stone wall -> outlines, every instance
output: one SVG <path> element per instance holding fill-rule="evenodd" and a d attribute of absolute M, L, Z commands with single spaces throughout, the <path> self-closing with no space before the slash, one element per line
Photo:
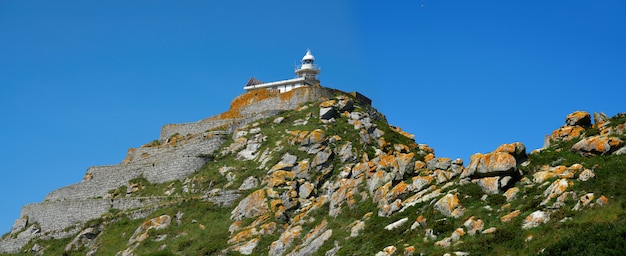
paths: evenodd
<path fill-rule="evenodd" d="M 0 241 L 0 252 L 5 253 L 16 253 L 33 238 L 38 237 L 48 237 L 58 239 L 74 235 L 74 233 L 82 229 L 80 225 L 90 220 L 98 218 L 107 213 L 113 208 L 121 210 L 128 210 L 142 208 L 157 205 L 161 198 L 155 197 L 150 198 L 124 198 L 112 200 L 108 199 L 75 199 L 59 201 L 51 201 L 25 205 L 22 210 L 20 218 L 27 218 L 29 225 L 37 223 L 40 230 L 34 234 L 28 229 L 23 230 L 14 237 L 10 237 Z M 78 225 L 78 228 L 69 228 Z"/>
<path fill-rule="evenodd" d="M 0 253 L 12 253 L 10 254 L 18 253 L 21 248 L 28 243 L 31 238 L 29 237 L 21 237 L 17 238 L 9 238 L 1 240 L 0 241 Z"/>
<path fill-rule="evenodd" d="M 80 199 L 78 200 L 70 200 L 46 202 L 26 205 L 22 208 L 21 216 L 28 216 L 29 223 L 39 223 L 42 233 L 56 230 L 60 230 L 75 224 L 99 217 L 110 210 L 111 206 L 111 200 L 103 199 Z"/>
<path fill-rule="evenodd" d="M 211 130 L 224 126 L 228 126 L 232 124 L 238 120 L 236 119 L 218 119 L 219 115 L 218 115 L 195 122 L 186 123 L 178 124 L 168 124 L 163 126 L 161 132 L 159 140 L 160 142 L 164 142 L 171 136 L 175 134 L 179 134 L 185 136 L 189 134 L 195 134 L 202 133 L 206 131 Z"/>
<path fill-rule="evenodd" d="M 38 223 L 42 233 L 64 229 L 70 226 L 85 222 L 89 220 L 101 217 L 103 214 L 108 213 L 111 208 L 115 208 L 121 210 L 126 210 L 144 207 L 155 204 L 159 202 L 158 198 L 122 198 L 113 200 L 107 199 L 77 199 L 58 201 L 52 201 L 25 205 L 22 210 L 21 217 L 28 216 L 28 223 Z"/>
<path fill-rule="evenodd" d="M 317 100 L 324 97 L 331 97 L 337 91 L 335 90 L 322 87 L 315 86 L 313 87 L 303 87 L 297 88 L 285 93 L 280 94 L 276 97 L 269 98 L 244 106 L 239 109 L 239 113 L 246 116 L 273 110 L 289 110 L 297 108 L 300 104 Z"/>
<path fill-rule="evenodd" d="M 70 185 L 53 191 L 46 196 L 45 200 L 49 201 L 58 200 L 101 197 L 105 196 L 107 192 L 123 185 L 128 185 L 129 180 L 139 177 L 143 177 L 152 183 L 161 183 L 170 181 L 183 179 L 197 170 L 206 163 L 206 159 L 198 156 L 202 154 L 210 154 L 219 148 L 226 139 L 222 136 L 215 135 L 208 137 L 198 137 L 187 140 L 183 143 L 173 146 L 150 148 L 139 148 L 135 150 L 130 150 L 127 158 L 132 160 L 127 163 L 115 165 L 90 167 L 87 171 L 86 177 L 91 177 L 81 182 Z"/>
<path fill-rule="evenodd" d="M 297 88 L 285 93 L 277 94 L 270 94 L 266 97 L 255 97 L 255 91 L 251 91 L 239 96 L 233 100 L 230 111 L 236 112 L 237 118 L 230 118 L 222 119 L 223 114 L 216 115 L 196 122 L 177 124 L 170 124 L 163 126 L 159 140 L 162 142 L 166 141 L 169 137 L 177 133 L 184 136 L 188 134 L 195 134 L 219 128 L 231 131 L 242 125 L 248 124 L 257 120 L 275 115 L 283 111 L 297 108 L 302 103 L 313 101 L 323 97 L 330 97 L 335 93 L 340 91 L 317 86 L 312 87 L 303 87 Z M 252 99 L 247 100 L 246 96 Z M 241 99 L 246 97 L 246 101 Z"/>

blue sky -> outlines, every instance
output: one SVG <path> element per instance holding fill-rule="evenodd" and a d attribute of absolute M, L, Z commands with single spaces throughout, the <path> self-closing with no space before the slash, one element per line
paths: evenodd
<path fill-rule="evenodd" d="M 544 136 L 564 123 L 565 115 L 576 110 L 604 112 L 610 115 L 626 111 L 626 1 L 494 1 L 398 0 L 387 1 L 131 1 L 0 1 L 0 129 L 3 145 L 0 149 L 0 233 L 8 232 L 24 204 L 40 202 L 51 190 L 80 181 L 88 166 L 120 163 L 128 150 L 158 138 L 161 126 L 165 124 L 195 121 L 226 111 L 232 99 L 243 92 L 243 87 L 250 75 L 267 82 L 293 77 L 293 66 L 310 47 L 323 71 L 320 76 L 322 85 L 346 91 L 359 91 L 372 99 L 375 107 L 386 115 L 390 123 L 416 135 L 416 141 L 433 147 L 437 156 L 468 159 L 472 153 L 493 151 L 499 144 L 521 141 L 531 150 L 542 146 Z"/>

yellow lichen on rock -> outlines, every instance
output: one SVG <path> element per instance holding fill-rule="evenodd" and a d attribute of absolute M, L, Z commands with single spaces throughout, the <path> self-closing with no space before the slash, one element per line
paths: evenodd
<path fill-rule="evenodd" d="M 447 194 L 437 201 L 434 206 L 435 209 L 445 216 L 450 217 L 458 218 L 463 214 L 464 210 L 463 206 L 460 205 L 458 197 L 458 194 Z"/>
<path fill-rule="evenodd" d="M 504 223 L 509 222 L 514 218 L 518 216 L 519 216 L 520 212 L 521 214 L 520 210 L 516 210 L 512 212 L 510 212 L 510 213 L 503 216 L 502 216 L 500 220 Z"/>

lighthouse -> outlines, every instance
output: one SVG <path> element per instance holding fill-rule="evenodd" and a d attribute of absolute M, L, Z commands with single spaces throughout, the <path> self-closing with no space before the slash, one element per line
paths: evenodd
<path fill-rule="evenodd" d="M 317 76 L 320 72 L 320 68 L 316 65 L 314 64 L 315 60 L 315 58 L 312 54 L 309 48 L 301 61 L 302 64 L 296 68 L 295 73 L 297 77 L 301 77 L 305 78 L 305 80 L 317 81 Z"/>
<path fill-rule="evenodd" d="M 254 78 L 250 78 L 244 89 L 248 91 L 256 89 L 264 88 L 273 90 L 277 90 L 281 93 L 287 92 L 298 87 L 319 85 L 319 81 L 316 75 L 320 74 L 320 68 L 315 63 L 315 58 L 309 48 L 301 60 L 301 64 L 296 67 L 294 72 L 297 78 L 266 83 L 264 83 Z"/>

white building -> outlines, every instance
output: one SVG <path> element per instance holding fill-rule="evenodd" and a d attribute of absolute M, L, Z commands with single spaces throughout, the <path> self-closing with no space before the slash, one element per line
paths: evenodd
<path fill-rule="evenodd" d="M 244 89 L 248 91 L 261 88 L 265 88 L 279 90 L 281 93 L 286 92 L 298 87 L 307 86 L 314 86 L 319 84 L 319 79 L 318 81 L 317 76 L 320 72 L 320 67 L 314 64 L 315 58 L 309 49 L 301 60 L 301 65 L 297 66 L 295 69 L 296 78 L 291 79 L 272 82 L 268 83 L 264 83 L 260 81 L 253 78 L 250 78 Z"/>

